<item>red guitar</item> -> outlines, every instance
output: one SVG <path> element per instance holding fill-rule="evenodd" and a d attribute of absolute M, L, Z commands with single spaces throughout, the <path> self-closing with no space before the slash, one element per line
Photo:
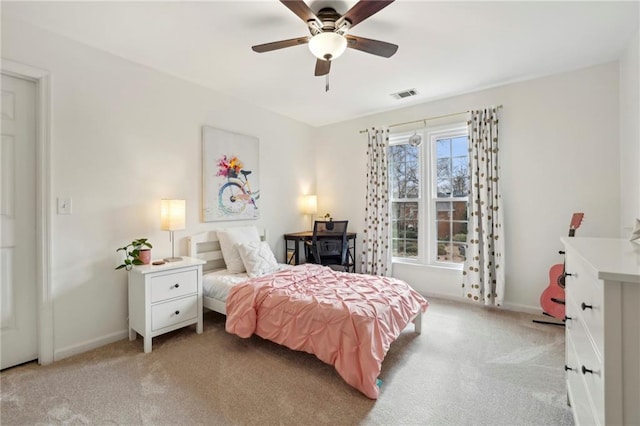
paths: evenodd
<path fill-rule="evenodd" d="M 564 264 L 556 264 L 551 267 L 549 271 L 549 286 L 542 292 L 540 299 L 540 303 L 544 314 L 551 316 L 564 321 L 565 317 L 565 269 Z M 581 225 L 584 213 L 574 213 L 571 220 L 569 231 L 569 237 L 573 237 L 577 228 Z"/>

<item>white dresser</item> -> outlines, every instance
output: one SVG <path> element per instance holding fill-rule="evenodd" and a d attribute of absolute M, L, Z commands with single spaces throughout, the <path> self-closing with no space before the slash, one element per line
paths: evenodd
<path fill-rule="evenodd" d="M 566 343 L 566 364 L 568 395 L 576 425 L 640 425 L 640 246 L 623 239 L 583 238 L 562 238 L 566 253 Z"/>
<path fill-rule="evenodd" d="M 129 273 L 129 340 L 135 340 L 137 332 L 144 338 L 144 353 L 152 352 L 152 338 L 170 331 L 196 323 L 196 331 L 199 335 L 203 331 L 202 280 L 202 266 L 205 262 L 201 260 L 187 257 L 183 257 L 182 261 L 168 262 L 162 265 L 149 265 L 135 266 Z"/>

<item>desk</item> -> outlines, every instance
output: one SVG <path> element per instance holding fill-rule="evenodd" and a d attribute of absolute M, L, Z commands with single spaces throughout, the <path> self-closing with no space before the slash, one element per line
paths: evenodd
<path fill-rule="evenodd" d="M 300 264 L 300 245 L 304 246 L 305 241 L 312 241 L 313 233 L 312 231 L 305 231 L 300 232 L 284 234 L 285 244 L 285 263 L 296 265 Z M 348 254 L 350 261 L 353 265 L 352 272 L 355 272 L 355 259 L 356 241 L 357 233 L 351 232 L 347 232 L 347 238 L 349 247 Z M 322 238 L 322 233 L 319 233 L 317 237 Z M 290 246 L 289 242 L 293 242 L 293 246 Z M 334 234 L 330 236 L 335 236 Z"/>

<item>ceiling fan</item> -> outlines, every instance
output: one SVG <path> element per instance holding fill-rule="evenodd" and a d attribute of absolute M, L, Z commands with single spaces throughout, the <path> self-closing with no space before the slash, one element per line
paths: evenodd
<path fill-rule="evenodd" d="M 315 76 L 321 76 L 329 74 L 332 61 L 344 53 L 347 47 L 387 58 L 395 54 L 398 48 L 395 44 L 365 38 L 348 34 L 348 31 L 358 24 L 392 3 L 395 0 L 361 0 L 345 13 L 341 15 L 332 8 L 326 7 L 314 13 L 303 0 L 281 0 L 281 2 L 307 24 L 311 35 L 303 37 L 273 42 L 252 46 L 253 51 L 260 53 L 304 44 L 308 44 L 311 51 L 317 58 L 315 70 Z"/>

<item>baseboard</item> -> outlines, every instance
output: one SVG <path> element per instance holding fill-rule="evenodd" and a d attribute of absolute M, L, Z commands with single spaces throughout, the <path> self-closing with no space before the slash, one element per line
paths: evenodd
<path fill-rule="evenodd" d="M 68 357 L 82 353 L 129 337 L 127 329 L 104 336 L 64 348 L 54 350 L 54 361 L 58 361 Z"/>
<path fill-rule="evenodd" d="M 538 315 L 542 316 L 542 312 L 540 307 L 533 307 L 526 305 L 517 304 L 509 303 L 503 303 L 499 309 L 503 309 L 516 312 Z M 469 299 L 449 294 L 442 294 L 430 292 L 425 292 L 424 294 L 427 299 L 430 297 L 465 303 L 475 306 L 484 306 L 483 304 L 469 300 Z"/>
<path fill-rule="evenodd" d="M 542 316 L 542 310 L 540 306 L 533 307 L 525 305 L 505 303 L 500 307 L 507 310 Z"/>

